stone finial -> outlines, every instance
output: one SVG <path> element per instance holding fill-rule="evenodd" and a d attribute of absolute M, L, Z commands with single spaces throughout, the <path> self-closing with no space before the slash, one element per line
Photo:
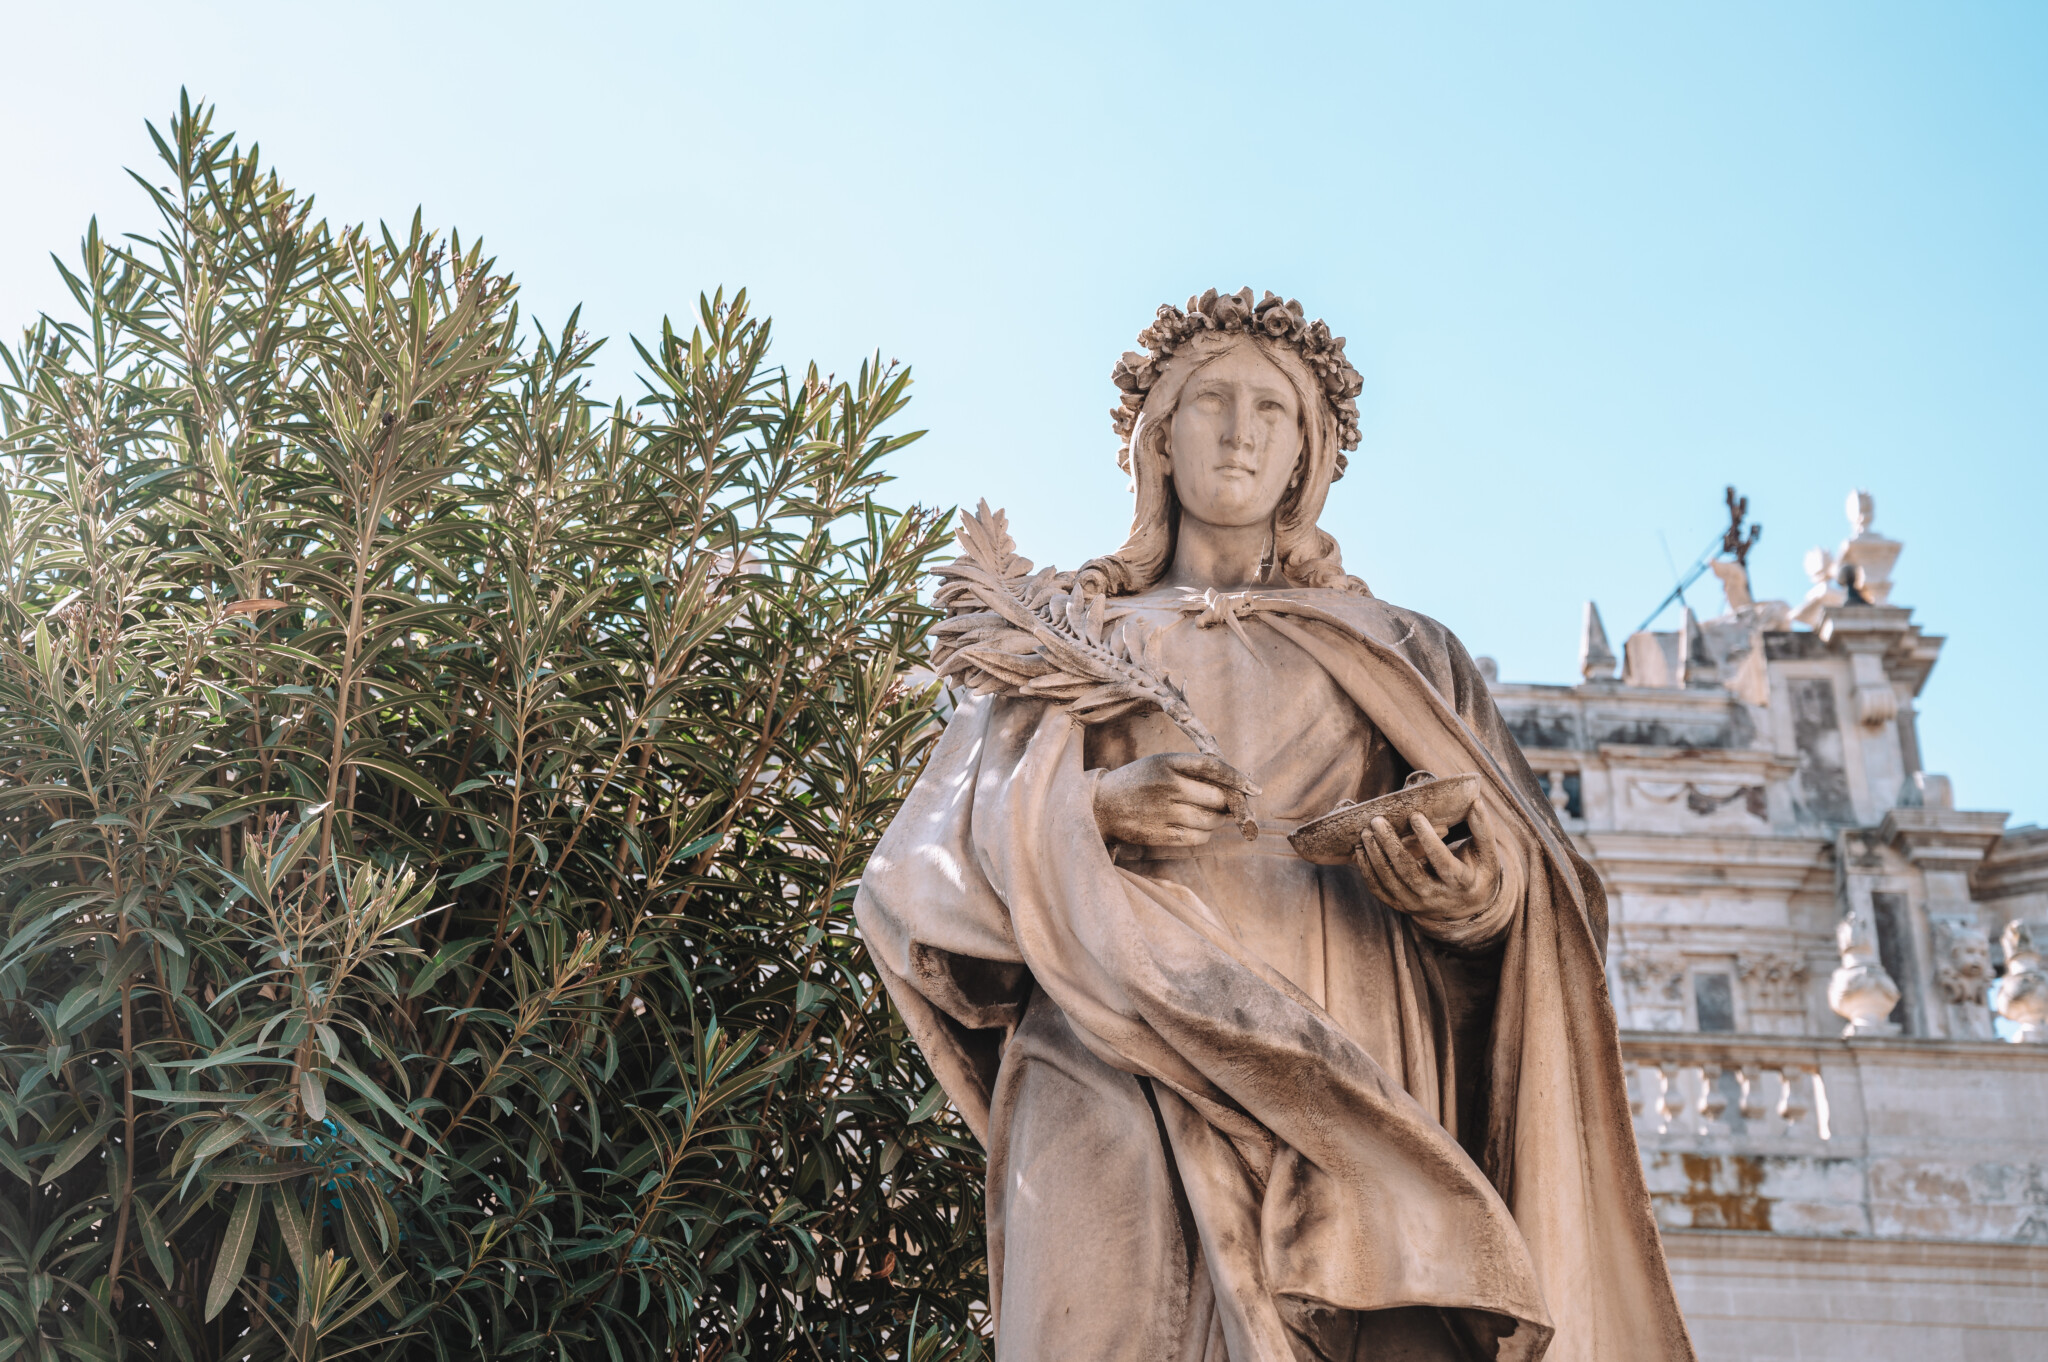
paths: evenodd
<path fill-rule="evenodd" d="M 1831 975 L 1828 987 L 1828 999 L 1831 1009 L 1847 1020 L 1843 1035 L 1857 1037 L 1897 1034 L 1898 1028 L 1889 1016 L 1901 997 L 1900 989 L 1881 963 L 1871 923 L 1862 915 L 1851 912 L 1841 919 L 1836 930 L 1842 964 Z"/>
<path fill-rule="evenodd" d="M 1847 507 L 1851 535 L 1840 547 L 1834 559 L 1834 574 L 1851 604 L 1887 605 L 1892 584 L 1889 574 L 1903 547 L 1900 542 L 1876 533 L 1871 529 L 1874 513 L 1874 500 L 1868 492 L 1859 489 L 1850 494 Z M 1853 577 L 1845 582 L 1843 574 L 1853 571 Z"/>
<path fill-rule="evenodd" d="M 1485 682 L 1490 688 L 1499 684 L 1499 669 L 1497 660 L 1490 656 L 1481 655 L 1473 659 L 1476 668 Z"/>
<path fill-rule="evenodd" d="M 2044 957 L 2048 957 L 2048 920 L 2015 920 L 2007 924 L 2001 941 L 2006 959 L 2004 973 L 1991 997 L 1994 1009 L 2018 1028 L 2010 1039 L 2018 1043 L 2048 1043 L 2048 969 L 2044 969 Z"/>
<path fill-rule="evenodd" d="M 1586 682 L 1614 680 L 1618 659 L 1612 650 L 1599 612 L 1594 602 L 1586 601 L 1584 607 L 1579 655 L 1581 675 Z"/>

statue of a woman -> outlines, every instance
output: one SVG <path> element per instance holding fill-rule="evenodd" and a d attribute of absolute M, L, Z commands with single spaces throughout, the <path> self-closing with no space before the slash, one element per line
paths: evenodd
<path fill-rule="evenodd" d="M 1598 879 L 1571 847 L 1461 644 L 1438 623 L 1374 599 L 1315 521 L 1356 437 L 1359 378 L 1322 322 L 1305 323 L 1298 305 L 1244 291 L 1165 309 L 1115 371 L 1137 514 L 1128 543 L 1059 583 L 1144 644 L 1214 738 L 1207 756 L 1155 707 L 1083 724 L 1071 707 L 1000 686 L 964 703 L 866 872 L 856 913 L 880 973 L 959 1111 L 987 1145 L 990 1295 L 1001 1362 L 1293 1362 L 1297 1359 L 1560 1359 L 1635 1362 L 1690 1358 L 1640 1171 L 1603 970 L 1605 903 Z M 1293 853 L 1286 833 L 1339 805 L 1395 791 L 1417 770 L 1480 776 L 1480 799 L 1447 841 L 1427 821 L 1370 823 L 1351 865 L 1315 865 Z"/>

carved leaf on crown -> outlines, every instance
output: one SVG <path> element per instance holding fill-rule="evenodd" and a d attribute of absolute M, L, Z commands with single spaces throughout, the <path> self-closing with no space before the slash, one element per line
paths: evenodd
<path fill-rule="evenodd" d="M 1180 684 L 1163 668 L 1155 631 L 1133 619 L 1113 617 L 1105 596 L 1074 593 L 1071 576 L 1048 567 L 1034 572 L 1031 561 L 1016 554 L 1004 511 L 991 511 L 984 500 L 976 513 L 964 513 L 958 534 L 963 556 L 935 571 L 942 583 L 934 598 L 949 614 L 934 630 L 933 670 L 977 693 L 1048 699 L 1085 724 L 1106 722 L 1149 705 L 1158 707 L 1205 755 L 1222 756 L 1215 737 L 1192 712 Z"/>

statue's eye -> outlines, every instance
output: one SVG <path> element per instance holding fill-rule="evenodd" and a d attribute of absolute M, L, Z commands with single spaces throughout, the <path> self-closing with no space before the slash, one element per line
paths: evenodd
<path fill-rule="evenodd" d="M 1196 406 L 1202 411 L 1212 413 L 1220 411 L 1223 405 L 1222 397 L 1212 392 L 1206 392 L 1198 395 L 1196 399 Z"/>

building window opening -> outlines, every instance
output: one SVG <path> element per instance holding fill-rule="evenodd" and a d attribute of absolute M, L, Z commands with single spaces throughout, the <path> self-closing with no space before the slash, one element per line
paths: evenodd
<path fill-rule="evenodd" d="M 1909 947 L 1906 895 L 1894 892 L 1874 892 L 1872 902 L 1881 964 L 1900 989 L 1900 998 L 1888 1017 L 1904 1034 L 1917 1034 L 1920 1028 L 1913 1024 L 1913 1011 L 1908 1005 L 1913 975 Z"/>
<path fill-rule="evenodd" d="M 1694 976 L 1694 998 L 1698 1029 L 1702 1032 L 1732 1032 L 1736 1030 L 1732 982 L 1730 974 L 1718 972 L 1702 972 Z"/>

